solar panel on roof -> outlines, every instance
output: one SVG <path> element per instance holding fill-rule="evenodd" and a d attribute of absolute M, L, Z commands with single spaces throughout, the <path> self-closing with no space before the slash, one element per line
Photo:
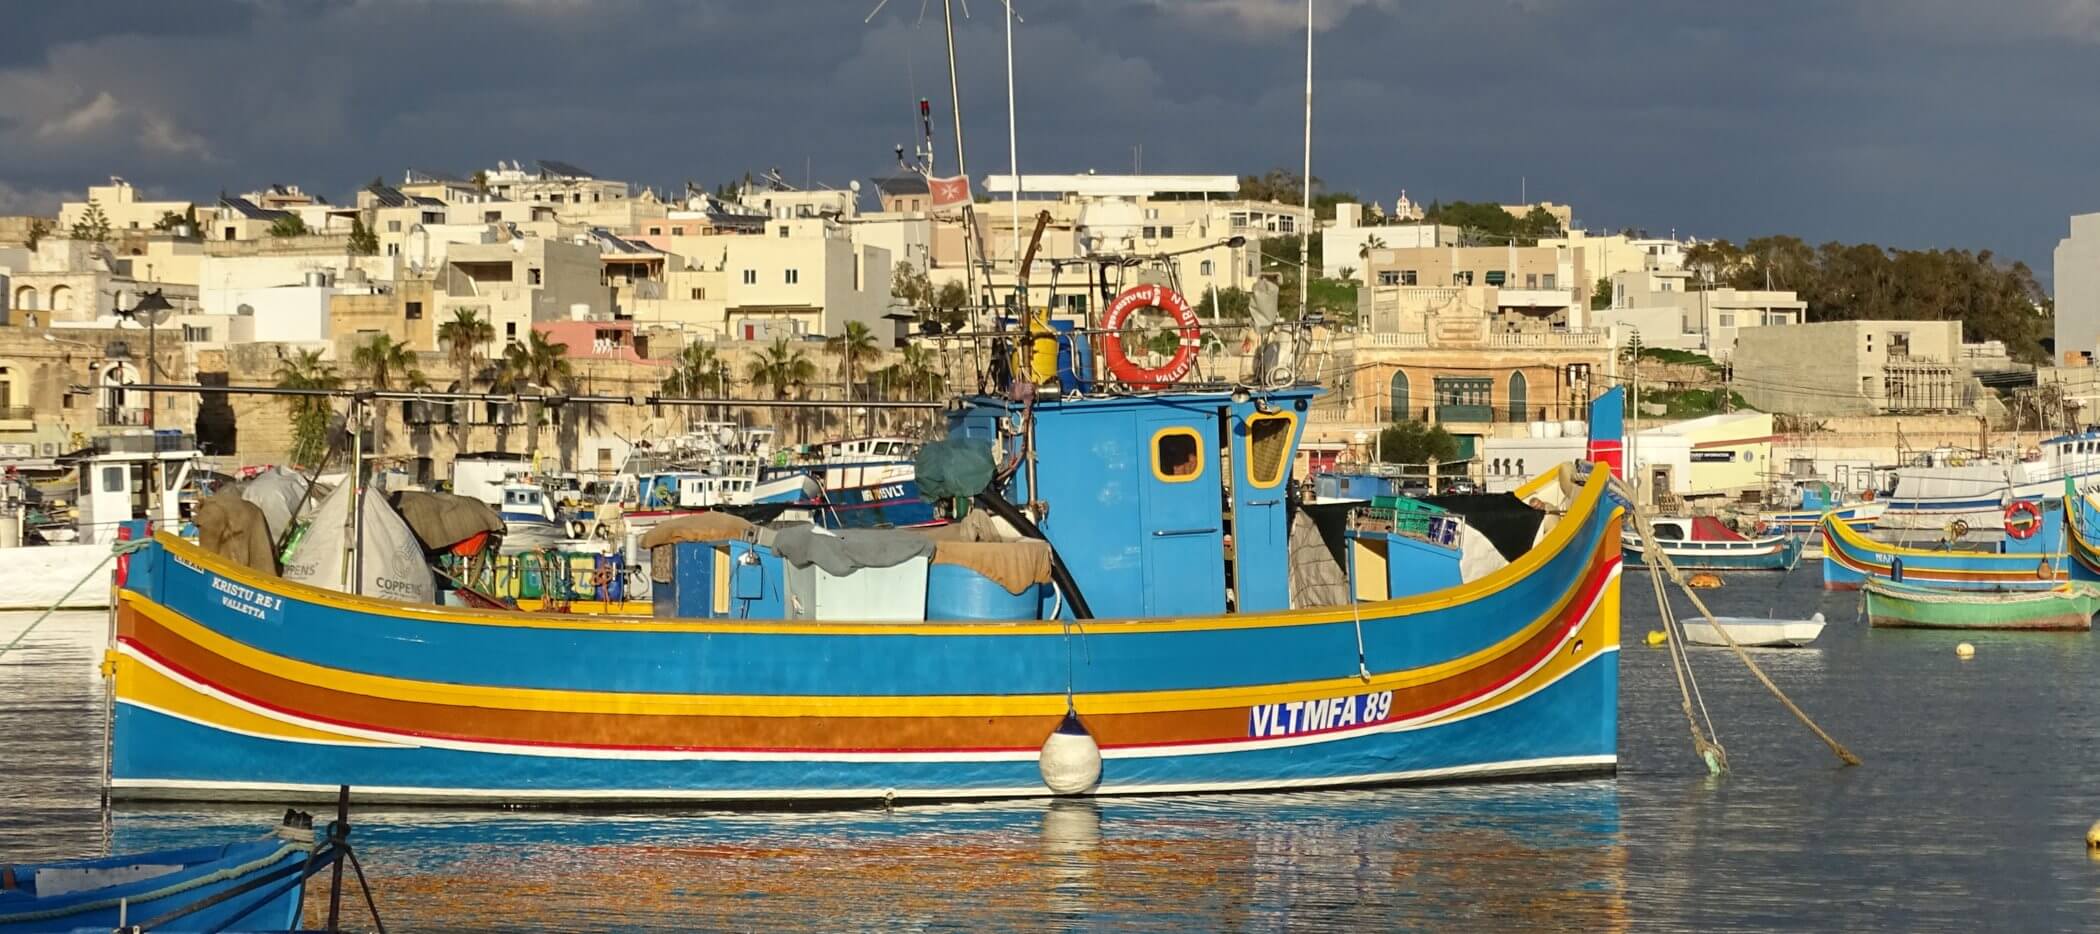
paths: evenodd
<path fill-rule="evenodd" d="M 574 178 L 596 178 L 593 173 L 571 164 L 554 160 L 538 160 L 538 165 L 547 172 L 558 176 Z"/>

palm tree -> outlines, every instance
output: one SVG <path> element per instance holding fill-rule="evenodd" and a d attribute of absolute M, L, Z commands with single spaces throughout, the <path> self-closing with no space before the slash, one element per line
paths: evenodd
<path fill-rule="evenodd" d="M 662 382 L 661 393 L 671 397 L 697 397 L 712 393 L 719 398 L 727 396 L 728 371 L 727 364 L 710 344 L 695 342 L 687 344 L 678 357 L 673 372 Z"/>
<path fill-rule="evenodd" d="M 481 319 L 472 309 L 455 309 L 453 319 L 440 325 L 437 331 L 437 339 L 446 346 L 449 358 L 458 374 L 459 392 L 471 391 L 475 369 L 483 358 L 480 348 L 494 340 L 495 331 L 491 322 Z M 454 429 L 456 446 L 463 446 L 469 419 L 457 417 L 458 407 L 471 403 L 455 403 Z"/>
<path fill-rule="evenodd" d="M 573 368 L 566 356 L 567 344 L 549 341 L 543 333 L 535 329 L 529 331 L 525 340 L 506 346 L 498 380 L 508 391 L 516 392 L 522 389 L 542 395 L 553 393 L 568 384 L 573 376 Z M 528 446 L 532 457 L 537 458 L 537 441 L 545 403 L 535 403 L 528 426 Z"/>
<path fill-rule="evenodd" d="M 1366 238 L 1359 250 L 1359 258 L 1367 261 L 1371 251 L 1385 248 L 1386 244 L 1379 236 L 1373 235 Z"/>
<path fill-rule="evenodd" d="M 857 363 L 874 358 L 878 353 L 877 340 L 873 332 L 865 323 L 858 321 L 848 321 L 841 333 L 826 340 L 825 345 L 827 350 L 840 356 L 842 377 L 846 390 L 846 398 L 850 400 L 853 396 L 854 378 Z"/>
<path fill-rule="evenodd" d="M 924 400 L 937 396 L 943 388 L 944 382 L 936 355 L 915 344 L 907 344 L 900 352 L 900 361 L 883 370 L 892 395 L 911 400 Z"/>
<path fill-rule="evenodd" d="M 366 343 L 355 348 L 352 353 L 351 363 L 373 390 L 387 391 L 399 388 L 419 388 L 427 384 L 417 364 L 416 355 L 405 342 L 394 340 L 386 334 L 374 334 Z M 385 452 L 386 407 L 382 405 L 375 409 L 373 450 L 383 456 Z"/>
<path fill-rule="evenodd" d="M 325 396 L 293 396 L 291 404 L 293 432 L 292 460 L 300 464 L 312 464 L 325 455 L 330 411 L 330 404 Z M 322 360 L 320 350 L 301 350 L 294 356 L 281 361 L 276 373 L 278 389 L 331 390 L 340 388 L 342 381 L 332 365 Z"/>
<path fill-rule="evenodd" d="M 790 387 L 805 386 L 816 374 L 816 367 L 799 348 L 791 347 L 786 337 L 780 337 L 747 364 L 747 373 L 751 383 L 771 385 L 775 400 L 786 400 Z"/>

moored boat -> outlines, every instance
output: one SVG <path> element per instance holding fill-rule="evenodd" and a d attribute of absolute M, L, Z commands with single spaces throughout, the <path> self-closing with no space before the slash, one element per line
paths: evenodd
<path fill-rule="evenodd" d="M 1806 536 L 1815 533 L 1826 513 L 1862 532 L 1873 528 L 1887 508 L 1887 500 L 1873 498 L 1870 490 L 1867 499 L 1849 498 L 1824 481 L 1802 482 L 1796 490 L 1788 494 L 1789 503 L 1786 508 L 1761 512 L 1758 518 L 1758 529 L 1764 533 L 1780 533 Z"/>
<path fill-rule="evenodd" d="M 1966 629 L 2047 630 L 2089 630 L 2095 609 L 2100 609 L 2100 589 L 2088 584 L 2069 583 L 2045 590 L 1993 592 L 1953 591 L 1906 586 L 1880 580 L 1869 580 L 1864 587 L 1865 611 L 1873 627 Z"/>
<path fill-rule="evenodd" d="M 334 859 L 332 846 L 324 840 L 317 848 L 310 818 L 287 814 L 287 824 L 272 835 L 237 843 L 115 855 L 101 858 L 37 864 L 0 864 L 0 934 L 82 930 L 129 930 L 140 924 L 154 931 L 292 931 L 302 927 L 305 881 L 318 860 Z"/>
<path fill-rule="evenodd" d="M 1886 507 L 1878 527 L 1936 531 L 1957 519 L 1975 527 L 1988 526 L 2012 503 L 2022 500 L 2036 502 L 2056 497 L 2066 481 L 2087 482 L 2100 477 L 2100 431 L 2087 431 L 2048 438 L 2023 454 L 1983 456 L 1945 449 L 1922 453 L 1910 464 L 1897 468 L 1890 488 L 1883 493 Z"/>
<path fill-rule="evenodd" d="M 1685 619 L 1680 622 L 1686 641 L 1693 644 L 1719 646 L 1734 644 L 1749 647 L 1795 647 L 1808 645 L 1817 639 L 1825 627 L 1823 615 L 1819 612 L 1806 619 L 1763 619 L 1744 617 L 1718 617 L 1711 623 L 1703 619 Z"/>
<path fill-rule="evenodd" d="M 658 618 L 581 618 L 416 606 L 306 588 L 245 570 L 168 536 L 132 556 L 117 613 L 111 792 L 121 798 L 276 798 L 352 784 L 367 798 L 414 801 L 621 802 L 923 799 L 1300 788 L 1504 776 L 1610 772 L 1616 765 L 1619 507 L 1606 493 L 1607 471 L 1589 470 L 1555 522 L 1500 569 L 1423 594 L 1380 600 L 1362 578 L 1348 603 L 1301 606 L 1292 567 L 1293 541 L 1291 466 L 1312 387 L 1243 392 L 1181 391 L 1021 402 L 976 396 L 952 410 L 949 444 L 977 451 L 985 473 L 1031 449 L 1039 468 L 1007 473 L 975 496 L 988 511 L 1005 502 L 1049 504 L 1036 518 L 1053 560 L 1007 583 L 935 544 L 930 565 L 907 531 L 798 536 L 802 547 L 887 552 L 873 573 L 792 552 L 787 529 L 666 545 L 657 554 Z"/>
<path fill-rule="evenodd" d="M 1651 542 L 1668 556 L 1677 568 L 1689 570 L 1784 570 L 1792 568 L 1798 560 L 1803 543 L 1800 538 L 1786 534 L 1764 535 L 1752 539 L 1729 529 L 1715 517 L 1661 517 L 1650 522 L 1652 538 L 1645 538 L 1637 531 L 1629 531 L 1624 538 L 1625 555 L 1630 564 L 1644 564 L 1646 550 Z"/>
<path fill-rule="evenodd" d="M 2069 578 L 2068 562 L 2064 548 L 2061 510 L 2044 510 L 2024 501 L 2016 502 L 2005 519 L 2006 533 L 2001 541 L 1984 544 L 1991 550 L 1959 550 L 1949 547 L 1932 548 L 1897 544 L 1871 538 L 1842 522 L 1827 518 L 1821 525 L 1824 557 L 1822 563 L 1825 590 L 1854 590 L 1871 580 L 1964 590 L 2046 590 Z M 2029 515 L 2042 521 L 2027 521 Z"/>

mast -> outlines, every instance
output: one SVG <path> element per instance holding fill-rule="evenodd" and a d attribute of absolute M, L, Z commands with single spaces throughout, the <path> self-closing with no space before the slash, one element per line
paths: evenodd
<path fill-rule="evenodd" d="M 1309 278 L 1312 273 L 1309 252 L 1309 234 L 1314 221 L 1312 214 L 1310 189 L 1312 182 L 1310 163 L 1312 128 L 1313 64 L 1313 0 L 1306 0 L 1306 76 L 1304 110 L 1304 165 L 1301 180 L 1302 204 L 1306 215 L 1300 225 L 1300 244 L 1299 307 L 1301 322 L 1308 313 Z"/>

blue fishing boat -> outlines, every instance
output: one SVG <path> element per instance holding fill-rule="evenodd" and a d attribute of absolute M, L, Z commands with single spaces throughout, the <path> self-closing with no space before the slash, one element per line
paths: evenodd
<path fill-rule="evenodd" d="M 1938 547 L 1896 544 L 1872 538 L 1831 516 L 1820 525 L 1824 556 L 1822 563 L 1825 590 L 1857 590 L 1869 579 L 1916 586 L 1955 590 L 2046 590 L 2070 578 L 2061 508 L 2045 510 L 2028 500 L 2018 500 L 2003 512 L 2005 535 L 1998 541 L 1984 541 L 1975 549 L 1958 549 L 1944 542 Z M 1955 526 L 1953 530 L 1966 534 L 1966 528 Z"/>
<path fill-rule="evenodd" d="M 919 443 L 906 438 L 880 437 L 830 442 L 820 446 L 814 463 L 776 465 L 762 469 L 759 477 L 769 490 L 782 489 L 782 482 L 802 478 L 815 486 L 815 493 L 783 493 L 760 497 L 757 502 L 790 504 L 808 510 L 814 521 L 828 528 L 908 528 L 938 523 L 933 504 L 922 497 L 913 457 Z"/>
<path fill-rule="evenodd" d="M 972 396 L 950 408 L 948 441 L 919 459 L 949 509 L 964 501 L 1030 536 L 1019 540 L 939 539 L 911 530 L 812 533 L 809 526 L 751 527 L 718 513 L 652 532 L 656 618 L 568 617 L 401 604 L 298 586 L 241 568 L 168 536 L 131 556 L 116 615 L 111 793 L 118 798 L 274 798 L 353 783 L 364 797 L 407 801 L 626 802 L 936 799 L 1274 789 L 1609 772 L 1616 767 L 1621 509 L 1601 468 L 1570 475 L 1571 496 L 1549 528 L 1542 512 L 1498 518 L 1522 550 L 1496 570 L 1424 593 L 1397 595 L 1358 569 L 1334 600 L 1315 600 L 1293 571 L 1343 547 L 1294 521 L 1292 469 L 1314 386 L 1259 390 L 1178 390 L 1026 400 Z"/>
<path fill-rule="evenodd" d="M 37 864 L 0 864 L 0 934 L 55 931 L 128 929 L 134 925 L 167 932 L 238 931 L 289 931 L 301 928 L 305 881 L 314 867 L 332 858 L 333 848 L 325 842 L 317 848 L 309 817 L 302 827 L 296 821 L 270 836 L 232 844 L 140 852 L 93 859 Z"/>
<path fill-rule="evenodd" d="M 1958 519 L 1974 527 L 1988 526 L 2013 502 L 2055 500 L 2066 481 L 2085 484 L 2100 478 L 2100 431 L 2089 430 L 2046 439 L 2024 452 L 1982 456 L 1969 452 L 1942 449 L 1919 454 L 1911 463 L 1897 469 L 1882 499 L 1888 504 L 1878 527 L 1937 530 Z"/>
<path fill-rule="evenodd" d="M 1729 529 L 1715 517 L 1659 517 L 1651 522 L 1652 546 L 1661 548 L 1677 568 L 1688 570 L 1787 570 L 1797 564 L 1803 545 L 1803 539 L 1784 534 L 1746 537 Z M 1644 566 L 1650 542 L 1633 529 L 1625 534 L 1623 546 L 1628 562 Z"/>

